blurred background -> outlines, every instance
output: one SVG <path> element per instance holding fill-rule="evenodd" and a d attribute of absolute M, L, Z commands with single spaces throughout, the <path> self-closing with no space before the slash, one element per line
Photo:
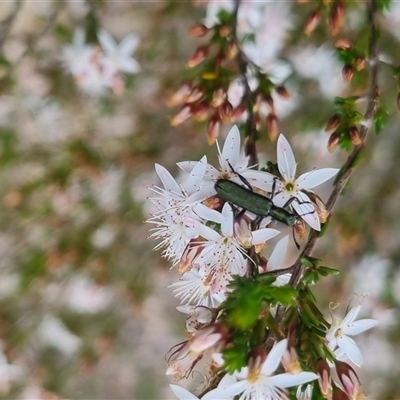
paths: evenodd
<path fill-rule="evenodd" d="M 101 0 L 51 2 L 14 0 L 0 5 L 0 399 L 173 399 L 168 385 L 173 380 L 165 376 L 165 353 L 184 338 L 184 317 L 175 310 L 178 303 L 167 287 L 179 277 L 153 248 L 156 243 L 147 239 L 150 227 L 143 223 L 153 208 L 146 202 L 151 184 L 160 184 L 154 171 L 155 161 L 178 175 L 176 161 L 197 160 L 203 155 L 216 162 L 216 148 L 207 146 L 206 123 L 189 121 L 172 128 L 169 119 L 178 110 L 166 106 L 171 95 L 186 78 L 185 63 L 202 41 L 187 35 L 187 29 L 207 17 L 209 21 L 219 2 L 196 5 L 189 1 L 119 2 Z M 398 87 L 391 68 L 400 64 L 400 6 L 393 1 L 391 10 L 382 14 L 380 88 L 386 117 L 381 134 L 370 133 L 365 151 L 343 195 L 336 206 L 326 235 L 320 240 L 314 254 L 328 266 L 339 269 L 342 274 L 325 280 L 313 290 L 327 314 L 329 302 L 338 302 L 342 315 L 350 302 L 362 302 L 362 317 L 378 319 L 381 325 L 355 339 L 362 349 L 365 365 L 359 373 L 370 399 L 399 400 L 400 282 L 400 122 L 396 101 Z M 342 79 L 340 62 L 324 21 L 310 38 L 302 34 L 304 22 L 314 5 L 286 2 L 265 2 L 265 13 L 260 15 L 266 47 L 276 46 L 265 67 L 287 68 L 285 84 L 292 97 L 285 101 L 276 99 L 280 130 L 291 141 L 301 173 L 316 167 L 340 167 L 347 156 L 343 149 L 328 154 L 325 124 L 333 113 L 334 96 L 363 95 L 366 73 L 348 85 Z M 363 40 L 367 27 L 363 1 L 349 6 L 342 36 Z M 276 160 L 275 145 L 266 134 L 259 141 L 260 160 Z M 91 75 L 83 69 L 88 61 L 102 66 Z M 327 183 L 318 192 L 325 201 L 332 187 Z M 117 62 L 113 49 L 122 41 Z M 223 126 L 222 138 L 230 126 Z M 101 29 L 107 32 L 98 41 Z M 101 51 L 110 57 L 101 60 Z"/>

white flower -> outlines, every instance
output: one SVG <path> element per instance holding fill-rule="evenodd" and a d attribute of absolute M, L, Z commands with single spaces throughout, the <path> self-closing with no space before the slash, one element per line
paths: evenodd
<path fill-rule="evenodd" d="M 292 149 L 282 133 L 277 140 L 277 158 L 279 171 L 282 177 L 282 180 L 274 178 L 276 183 L 275 191 L 273 200 L 275 205 L 282 208 L 290 198 L 297 198 L 291 204 L 294 209 L 306 223 L 316 230 L 320 231 L 320 222 L 315 208 L 309 197 L 303 190 L 311 191 L 315 187 L 332 178 L 339 170 L 335 168 L 326 168 L 315 170 L 302 174 L 296 180 L 296 170 L 297 166 Z"/>
<path fill-rule="evenodd" d="M 328 331 L 326 335 L 326 340 L 330 349 L 334 351 L 338 359 L 342 359 L 345 356 L 356 365 L 359 366 L 362 364 L 362 356 L 354 340 L 349 337 L 359 334 L 378 325 L 378 321 L 371 319 L 364 319 L 356 321 L 355 320 L 362 306 L 359 305 L 352 308 L 343 319 L 342 321 L 339 320 L 332 314 L 333 319 L 331 328 Z"/>
<path fill-rule="evenodd" d="M 204 271 L 211 283 L 210 289 L 212 293 L 217 294 L 226 292 L 226 286 L 231 279 L 232 275 L 238 275 L 243 276 L 247 270 L 248 255 L 234 235 L 234 217 L 232 207 L 227 203 L 225 203 L 221 213 L 201 205 L 196 208 L 196 214 L 205 220 L 214 222 L 221 225 L 221 233 L 195 220 L 190 223 L 200 236 L 207 240 L 201 243 L 204 247 L 194 262 Z M 278 230 L 267 228 L 263 228 L 252 232 L 251 245 L 255 245 L 263 243 L 279 234 Z M 188 220 L 186 224 L 190 224 Z"/>
<path fill-rule="evenodd" d="M 286 388 L 303 384 L 319 378 L 317 374 L 310 372 L 301 372 L 298 374 L 292 374 L 286 373 L 275 375 L 273 374 L 280 364 L 282 357 L 287 347 L 287 339 L 284 339 L 274 346 L 265 359 L 262 365 L 250 370 L 249 367 L 245 367 L 231 375 L 228 374 L 224 376 L 214 393 L 214 398 L 223 398 L 226 396 L 231 399 L 240 394 L 239 400 L 261 399 L 276 400 L 286 399 L 284 393 Z"/>
<path fill-rule="evenodd" d="M 173 292 L 176 297 L 180 298 L 181 302 L 186 304 L 217 308 L 224 300 L 226 296 L 222 293 L 213 293 L 211 286 L 211 281 L 207 277 L 205 271 L 201 271 L 193 267 L 190 271 L 185 273 L 178 282 L 173 283 L 168 287 L 174 288 Z"/>
<path fill-rule="evenodd" d="M 164 189 L 156 187 L 150 189 L 161 196 L 150 199 L 158 209 L 147 221 L 156 225 L 151 236 L 156 239 L 161 238 L 161 243 L 155 247 L 155 249 L 164 248 L 163 256 L 172 260 L 174 266 L 178 263 L 185 248 L 191 239 L 197 237 L 197 233 L 192 228 L 187 226 L 185 222 L 187 218 L 198 219 L 197 215 L 193 211 L 193 207 L 202 201 L 206 198 L 199 191 L 200 185 L 205 171 L 206 163 L 206 156 L 194 167 L 183 185 L 179 185 L 168 171 L 160 165 L 156 164 L 155 168 L 160 179 L 164 186 Z"/>
<path fill-rule="evenodd" d="M 111 67 L 118 71 L 133 74 L 140 71 L 140 67 L 136 60 L 130 56 L 137 47 L 140 40 L 136 34 L 132 33 L 128 35 L 118 44 L 112 36 L 105 30 L 102 28 L 98 35 L 99 41 L 104 51 L 106 63 L 110 63 Z"/>

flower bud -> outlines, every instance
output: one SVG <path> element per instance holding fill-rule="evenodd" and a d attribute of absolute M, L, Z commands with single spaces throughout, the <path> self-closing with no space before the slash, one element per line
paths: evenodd
<path fill-rule="evenodd" d="M 219 115 L 215 115 L 210 118 L 207 129 L 207 140 L 209 145 L 213 145 L 215 143 L 216 139 L 219 135 L 220 130 L 221 126 L 221 121 Z"/>
<path fill-rule="evenodd" d="M 397 107 L 400 112 L 400 91 L 397 95 Z"/>
<path fill-rule="evenodd" d="M 242 104 L 240 104 L 237 108 L 233 110 L 233 113 L 231 118 L 231 122 L 234 122 L 238 120 L 246 110 L 246 105 Z"/>
<path fill-rule="evenodd" d="M 266 95 L 264 98 L 264 99 L 268 105 L 270 110 L 270 112 L 274 113 L 274 103 L 273 99 L 271 95 Z"/>
<path fill-rule="evenodd" d="M 248 368 L 249 370 L 247 379 L 250 380 L 250 377 L 255 376 L 259 376 L 260 372 L 265 361 L 267 356 L 265 348 L 260 346 L 252 349 L 249 355 Z"/>
<path fill-rule="evenodd" d="M 231 29 L 230 27 L 226 25 L 221 25 L 219 29 L 219 32 L 218 32 L 221 38 L 225 38 L 226 37 L 231 33 Z"/>
<path fill-rule="evenodd" d="M 233 227 L 235 237 L 239 244 L 243 247 L 247 249 L 249 249 L 252 245 L 252 241 L 251 220 L 246 216 L 244 215 L 240 217 L 235 219 Z"/>
<path fill-rule="evenodd" d="M 189 313 L 181 309 L 184 307 L 188 307 L 190 311 L 189 310 L 190 315 L 186 318 L 186 330 L 190 335 L 196 332 L 206 325 L 210 324 L 213 318 L 213 314 L 210 308 L 203 306 L 180 306 L 176 308 L 182 312 Z"/>
<path fill-rule="evenodd" d="M 326 222 L 330 214 L 326 208 L 325 204 L 324 203 L 319 197 L 319 196 L 312 192 L 307 192 L 308 195 L 313 203 L 314 203 L 316 211 L 317 211 L 318 217 L 321 223 L 322 224 Z"/>
<path fill-rule="evenodd" d="M 208 46 L 200 46 L 191 57 L 186 64 L 187 69 L 188 68 L 192 68 L 200 64 L 207 57 L 208 53 Z"/>
<path fill-rule="evenodd" d="M 186 102 L 188 103 L 192 103 L 197 101 L 204 97 L 205 93 L 205 89 L 201 87 L 194 87 L 190 93 L 187 97 Z"/>
<path fill-rule="evenodd" d="M 366 60 L 364 57 L 357 57 L 354 64 L 357 71 L 360 71 L 364 69 L 365 68 Z"/>
<path fill-rule="evenodd" d="M 340 139 L 340 134 L 336 131 L 331 134 L 329 139 L 328 142 L 327 148 L 329 152 L 333 152 L 336 148 L 338 146 Z"/>
<path fill-rule="evenodd" d="M 213 323 L 203 328 L 196 332 L 194 336 L 190 339 L 188 343 L 190 351 L 197 353 L 202 353 L 218 344 L 226 341 L 228 336 L 227 328 L 223 324 L 219 323 Z"/>
<path fill-rule="evenodd" d="M 333 6 L 329 15 L 329 22 L 331 33 L 334 37 L 340 30 L 344 22 L 345 12 L 345 7 L 343 2 L 341 1 L 337 1 Z"/>
<path fill-rule="evenodd" d="M 350 139 L 353 145 L 358 146 L 362 144 L 362 140 L 358 129 L 356 126 L 353 126 L 349 128 L 349 133 Z"/>
<path fill-rule="evenodd" d="M 169 107 L 173 107 L 177 105 L 180 105 L 186 102 L 187 97 L 190 93 L 192 89 L 190 84 L 186 83 L 185 83 L 176 90 L 170 97 L 168 101 L 168 105 Z"/>
<path fill-rule="evenodd" d="M 286 350 L 282 357 L 281 361 L 284 368 L 287 373 L 294 374 L 298 374 L 302 372 L 303 371 L 300 364 L 295 348 L 291 346 L 289 346 Z"/>
<path fill-rule="evenodd" d="M 170 119 L 170 122 L 172 126 L 177 126 L 179 125 L 188 119 L 192 116 L 192 112 L 191 107 L 187 105 L 187 106 L 184 107 L 176 114 Z"/>
<path fill-rule="evenodd" d="M 303 31 L 305 35 L 309 36 L 315 30 L 319 23 L 321 19 L 321 11 L 320 9 L 316 9 L 310 13 L 306 21 Z"/>
<path fill-rule="evenodd" d="M 327 132 L 331 131 L 335 129 L 340 125 L 341 121 L 341 120 L 338 114 L 333 114 L 335 115 L 331 116 L 327 123 L 325 128 L 325 132 Z"/>
<path fill-rule="evenodd" d="M 344 50 L 349 50 L 353 47 L 352 46 L 351 42 L 347 39 L 338 39 L 335 43 L 335 47 Z"/>
<path fill-rule="evenodd" d="M 326 360 L 321 358 L 317 361 L 316 366 L 316 371 L 319 377 L 318 376 L 318 381 L 322 395 L 326 398 L 330 398 L 332 394 L 332 388 L 331 379 L 330 368 Z"/>
<path fill-rule="evenodd" d="M 298 221 L 294 226 L 294 230 L 299 238 L 300 240 L 304 240 L 306 236 L 307 231 L 305 222 L 303 221 L 305 220 L 298 220 Z"/>
<path fill-rule="evenodd" d="M 360 382 L 356 373 L 352 367 L 346 363 L 336 360 L 335 362 L 337 375 L 340 381 L 343 386 L 345 392 L 351 400 L 360 399 L 362 398 L 363 393 Z"/>
<path fill-rule="evenodd" d="M 220 66 L 225 62 L 227 58 L 225 54 L 221 52 L 219 52 L 215 59 L 215 62 L 216 66 Z"/>
<path fill-rule="evenodd" d="M 193 118 L 197 121 L 204 121 L 208 118 L 209 114 L 210 108 L 207 102 L 208 101 L 203 101 L 198 104 L 199 105 L 192 106 L 192 112 Z"/>
<path fill-rule="evenodd" d="M 188 33 L 190 36 L 197 37 L 201 37 L 205 35 L 209 30 L 204 24 L 200 24 L 191 27 L 188 29 Z"/>
<path fill-rule="evenodd" d="M 184 250 L 178 265 L 177 269 L 179 273 L 184 273 L 192 269 L 192 264 L 193 262 L 203 249 L 203 245 L 197 240 L 199 239 L 191 239 Z"/>
<path fill-rule="evenodd" d="M 280 86 L 276 86 L 275 89 L 276 93 L 282 98 L 284 99 L 288 99 L 292 96 L 290 94 L 285 87 L 286 86 L 281 85 Z"/>
<path fill-rule="evenodd" d="M 342 76 L 345 81 L 349 83 L 352 79 L 354 74 L 354 71 L 353 67 L 349 64 L 347 64 L 343 67 L 342 72 Z"/>
<path fill-rule="evenodd" d="M 276 139 L 278 135 L 278 120 L 275 114 L 270 113 L 267 117 L 266 122 L 267 130 L 269 138 L 272 141 L 270 142 L 274 142 Z"/>
<path fill-rule="evenodd" d="M 239 50 L 237 44 L 233 41 L 227 44 L 226 48 L 225 52 L 228 59 L 231 60 L 237 56 Z"/>
<path fill-rule="evenodd" d="M 233 108 L 231 104 L 228 100 L 225 100 L 225 101 L 218 109 L 220 117 L 223 123 L 227 123 L 231 122 L 231 120 L 233 113 Z"/>
<path fill-rule="evenodd" d="M 213 92 L 213 96 L 211 102 L 211 106 L 215 108 L 217 108 L 222 105 L 225 100 L 227 96 L 227 92 L 222 88 L 218 88 Z"/>

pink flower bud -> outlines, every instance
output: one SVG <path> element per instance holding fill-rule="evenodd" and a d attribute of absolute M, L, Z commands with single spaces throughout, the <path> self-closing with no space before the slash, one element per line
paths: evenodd
<path fill-rule="evenodd" d="M 231 104 L 227 99 L 218 109 L 220 117 L 223 123 L 229 123 L 231 120 L 233 113 L 233 108 Z"/>
<path fill-rule="evenodd" d="M 360 399 L 362 395 L 362 390 L 360 382 L 356 373 L 352 367 L 346 363 L 336 360 L 335 362 L 337 374 L 340 381 L 343 386 L 345 393 L 349 396 L 350 400 Z"/>
<path fill-rule="evenodd" d="M 332 393 L 332 388 L 331 379 L 330 368 L 326 360 L 324 359 L 319 359 L 316 364 L 316 371 L 319 377 L 318 376 L 318 381 L 322 395 L 326 398 L 330 397 Z"/>
<path fill-rule="evenodd" d="M 223 325 L 219 323 L 214 323 L 203 328 L 196 333 L 189 341 L 189 349 L 196 353 L 202 353 L 211 348 L 215 346 L 220 342 L 221 343 L 226 341 L 228 333 L 227 328 Z"/>
<path fill-rule="evenodd" d="M 225 100 L 227 96 L 227 92 L 222 88 L 218 88 L 213 92 L 213 96 L 211 102 L 211 106 L 214 106 L 212 107 L 217 108 L 222 105 Z"/>
<path fill-rule="evenodd" d="M 321 11 L 320 9 L 316 9 L 310 13 L 307 19 L 303 30 L 304 34 L 308 36 L 315 30 L 319 23 L 321 19 Z"/>
<path fill-rule="evenodd" d="M 333 152 L 335 150 L 339 143 L 340 139 L 340 134 L 336 131 L 332 133 L 328 141 L 328 143 L 327 148 L 329 152 Z"/>
<path fill-rule="evenodd" d="M 191 270 L 193 262 L 198 255 L 202 251 L 203 247 L 201 243 L 200 243 L 198 239 L 191 239 L 184 251 L 179 262 L 177 269 L 179 273 L 184 273 L 190 270 Z"/>
<path fill-rule="evenodd" d="M 188 103 L 192 103 L 197 101 L 204 97 L 205 93 L 205 92 L 204 88 L 200 87 L 194 87 L 188 96 L 187 95 L 186 102 Z"/>
<path fill-rule="evenodd" d="M 358 146 L 362 144 L 362 140 L 358 129 L 356 126 L 353 126 L 349 128 L 349 133 L 350 139 L 353 145 Z"/>
<path fill-rule="evenodd" d="M 176 90 L 170 97 L 168 101 L 168 105 L 169 107 L 173 107 L 177 105 L 180 105 L 186 102 L 187 97 L 190 93 L 192 89 L 190 84 L 186 83 L 185 83 Z"/>
<path fill-rule="evenodd" d="M 231 122 L 234 122 L 238 120 L 243 114 L 246 110 L 246 105 L 242 104 L 241 104 L 235 109 L 234 110 L 231 118 Z"/>
<path fill-rule="evenodd" d="M 207 129 L 207 140 L 209 145 L 213 145 L 219 135 L 220 130 L 221 126 L 221 121 L 219 115 L 215 115 L 210 118 Z"/>
<path fill-rule="evenodd" d="M 335 47 L 344 50 L 349 50 L 353 47 L 352 46 L 351 42 L 347 39 L 338 39 L 335 43 Z"/>
<path fill-rule="evenodd" d="M 192 106 L 192 110 L 193 118 L 197 121 L 205 121 L 208 117 L 210 112 L 210 108 L 208 103 L 207 101 L 203 101 L 198 104 L 194 106 Z"/>
<path fill-rule="evenodd" d="M 341 121 L 341 120 L 338 114 L 334 114 L 328 121 L 325 128 L 325 132 L 327 132 L 331 131 L 335 129 L 340 125 Z"/>
<path fill-rule="evenodd" d="M 189 28 L 188 30 L 188 34 L 191 36 L 196 37 L 201 37 L 205 35 L 209 30 L 204 24 L 200 24 Z"/>
<path fill-rule="evenodd" d="M 273 142 L 275 141 L 278 135 L 278 120 L 275 114 L 270 113 L 267 117 L 266 119 L 266 123 L 268 135 L 270 140 Z"/>
<path fill-rule="evenodd" d="M 200 64 L 207 57 L 208 53 L 208 46 L 201 46 L 197 48 L 197 49 L 190 59 L 188 61 L 186 64 L 187 68 L 192 68 Z"/>
<path fill-rule="evenodd" d="M 353 67 L 349 64 L 347 64 L 343 67 L 342 72 L 342 76 L 345 81 L 349 83 L 352 79 L 354 74 L 354 71 Z"/>
<path fill-rule="evenodd" d="M 192 111 L 190 106 L 185 106 L 176 114 L 170 119 L 170 122 L 172 126 L 177 126 L 179 125 L 188 119 L 192 116 Z"/>
<path fill-rule="evenodd" d="M 343 2 L 341 1 L 337 1 L 333 6 L 329 15 L 329 22 L 331 33 L 334 36 L 339 33 L 339 32 L 342 27 L 344 22 L 345 12 L 345 7 Z"/>

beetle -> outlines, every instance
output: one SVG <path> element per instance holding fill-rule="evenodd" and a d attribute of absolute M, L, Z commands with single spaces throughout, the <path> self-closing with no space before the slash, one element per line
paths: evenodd
<path fill-rule="evenodd" d="M 285 224 L 288 226 L 294 226 L 297 221 L 297 216 L 284 208 L 276 206 L 271 199 L 255 192 L 227 179 L 218 179 L 215 185 L 215 189 L 219 196 L 228 202 L 240 207 L 245 211 L 248 211 L 262 218 L 270 216 L 277 221 Z"/>

